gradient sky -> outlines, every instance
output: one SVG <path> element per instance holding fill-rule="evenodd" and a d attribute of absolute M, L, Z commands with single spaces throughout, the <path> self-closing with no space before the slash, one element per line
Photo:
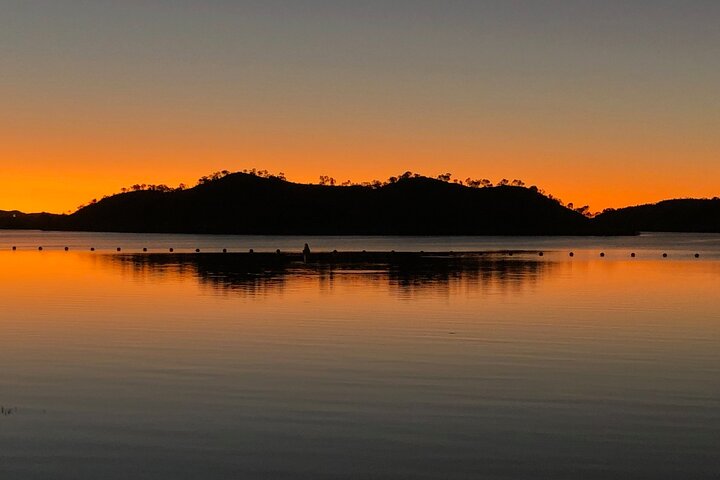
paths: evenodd
<path fill-rule="evenodd" d="M 213 170 L 253 168 L 284 172 L 291 181 L 314 181 L 322 174 L 359 181 L 380 179 L 409 170 L 433 176 L 447 171 L 459 178 L 520 178 L 576 205 L 588 204 L 595 210 L 682 196 L 720 196 L 720 1 L 704 1 L 452 1 L 398 1 L 62 0 L 0 0 L 0 209 L 62 212 L 133 183 L 190 183 Z"/>

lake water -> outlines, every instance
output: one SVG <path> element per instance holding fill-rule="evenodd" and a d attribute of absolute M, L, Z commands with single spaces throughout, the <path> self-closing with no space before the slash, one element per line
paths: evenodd
<path fill-rule="evenodd" d="M 224 237 L 0 231 L 0 478 L 5 479 L 603 479 L 717 479 L 720 474 L 720 236 L 660 234 L 621 238 L 532 238 Z M 230 254 L 142 255 L 140 248 L 216 251 L 300 249 L 306 241 L 319 250 L 528 250 L 511 255 L 498 253 L 451 265 L 293 265 L 250 272 L 237 269 Z"/>
<path fill-rule="evenodd" d="M 609 237 L 527 237 L 460 236 L 456 237 L 408 236 L 271 236 L 213 235 L 147 234 L 67 232 L 22 231 L 0 230 L 0 251 L 15 248 L 21 250 L 62 250 L 66 247 L 71 251 L 87 251 L 93 248 L 99 252 L 115 252 L 119 247 L 124 252 L 141 252 L 144 247 L 150 252 L 167 252 L 171 248 L 176 252 L 194 252 L 196 248 L 204 252 L 219 252 L 226 248 L 229 252 L 246 252 L 250 249 L 260 252 L 271 252 L 279 248 L 284 251 L 301 251 L 305 242 L 309 243 L 313 250 L 322 251 L 391 251 L 458 251 L 539 250 L 566 254 L 571 251 L 578 254 L 594 256 L 604 251 L 608 256 L 624 257 L 633 252 L 645 257 L 655 257 L 664 252 L 674 253 L 681 257 L 689 257 L 699 252 L 705 257 L 720 259 L 720 234 L 708 234 L 645 233 L 637 236 Z"/>

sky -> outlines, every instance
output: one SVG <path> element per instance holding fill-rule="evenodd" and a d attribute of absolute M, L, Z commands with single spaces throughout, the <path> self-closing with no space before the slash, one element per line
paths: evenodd
<path fill-rule="evenodd" d="M 720 4 L 715 0 L 556 1 L 366 0 L 261 0 L 0 0 L 0 210 L 67 212 L 88 201 L 136 183 L 192 184 L 201 176 L 218 170 L 267 169 L 299 182 L 316 182 L 321 174 L 356 181 L 381 180 L 408 170 L 431 176 L 450 171 L 456 178 L 521 179 L 575 205 L 589 204 L 593 211 L 678 197 L 720 196 Z"/>

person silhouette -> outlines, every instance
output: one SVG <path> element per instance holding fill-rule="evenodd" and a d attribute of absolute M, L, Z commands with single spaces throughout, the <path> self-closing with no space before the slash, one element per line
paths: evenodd
<path fill-rule="evenodd" d="M 304 244 L 303 253 L 303 259 L 305 263 L 307 263 L 309 259 L 309 258 L 311 252 L 308 243 L 306 243 Z"/>

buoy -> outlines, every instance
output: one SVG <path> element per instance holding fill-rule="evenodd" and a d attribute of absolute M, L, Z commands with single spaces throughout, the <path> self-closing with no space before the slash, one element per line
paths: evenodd
<path fill-rule="evenodd" d="M 196 253 L 200 253 L 200 249 L 198 248 L 196 248 L 195 251 Z"/>
<path fill-rule="evenodd" d="M 574 257 L 574 252 L 569 252 L 569 256 L 572 257 Z"/>
<path fill-rule="evenodd" d="M 255 252 L 254 251 L 251 247 L 249 250 L 250 255 L 251 254 Z"/>
<path fill-rule="evenodd" d="M 169 252 L 171 253 L 175 251 L 174 250 L 173 248 L 169 248 Z"/>
<path fill-rule="evenodd" d="M 362 253 L 366 253 L 366 250 L 362 250 Z"/>
<path fill-rule="evenodd" d="M 601 252 L 600 255 L 600 257 L 605 257 L 605 253 L 603 252 Z"/>
<path fill-rule="evenodd" d="M 64 247 L 64 250 L 67 251 L 69 250 L 69 247 L 65 246 L 67 247 Z"/>
<path fill-rule="evenodd" d="M 222 251 L 222 253 L 227 253 L 227 249 L 225 248 L 223 248 Z"/>
<path fill-rule="evenodd" d="M 146 252 L 149 250 L 145 247 L 143 247 L 142 251 L 145 252 Z"/>
<path fill-rule="evenodd" d="M 538 255 L 538 256 L 542 256 L 541 257 L 545 254 L 543 252 L 539 252 Z"/>
<path fill-rule="evenodd" d="M 664 253 L 662 254 L 663 258 L 665 258 L 669 255 L 666 253 Z"/>
<path fill-rule="evenodd" d="M 95 251 L 95 249 L 96 248 L 92 247 L 91 246 L 90 251 Z"/>
<path fill-rule="evenodd" d="M 121 247 L 117 247 L 116 251 L 119 252 L 121 251 Z"/>
<path fill-rule="evenodd" d="M 333 250 L 333 254 L 337 254 L 339 252 L 336 250 L 337 249 Z"/>
<path fill-rule="evenodd" d="M 634 252 L 630 254 L 630 255 L 633 259 L 636 255 Z"/>
<path fill-rule="evenodd" d="M 14 251 L 16 251 L 16 246 L 13 246 L 12 249 Z"/>
<path fill-rule="evenodd" d="M 278 248 L 276 251 L 276 254 L 280 254 L 281 252 L 280 248 L 279 250 Z"/>
<path fill-rule="evenodd" d="M 39 251 L 42 251 L 43 249 L 42 245 L 41 247 L 40 245 L 38 248 Z"/>
<path fill-rule="evenodd" d="M 509 257 L 510 256 L 513 256 L 513 252 L 508 252 Z"/>
<path fill-rule="evenodd" d="M 699 253 L 695 253 L 694 256 L 695 258 L 699 258 L 700 256 L 700 254 Z"/>

